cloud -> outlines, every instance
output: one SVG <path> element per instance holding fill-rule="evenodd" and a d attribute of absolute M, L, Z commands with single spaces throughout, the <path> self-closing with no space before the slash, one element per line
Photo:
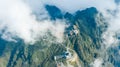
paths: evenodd
<path fill-rule="evenodd" d="M 107 11 L 104 11 L 102 14 L 104 15 L 105 19 L 108 24 L 108 28 L 107 29 L 103 34 L 103 39 L 105 39 L 105 41 L 104 41 L 106 45 L 107 48 L 110 47 L 118 45 L 117 42 L 118 44 L 119 40 L 118 38 L 120 34 L 119 35 L 120 31 L 119 33 L 120 29 L 120 7 L 119 3 L 116 7 L 116 9 Z"/>
<path fill-rule="evenodd" d="M 114 9 L 112 9 L 108 8 L 101 11 L 100 11 L 104 17 L 105 20 L 108 25 L 108 26 L 105 32 L 102 33 L 103 43 L 103 44 L 100 45 L 104 48 L 101 48 L 101 52 L 104 52 L 102 53 L 101 53 L 101 57 L 103 54 L 103 57 L 102 57 L 104 61 L 107 61 L 103 64 L 108 65 L 110 64 L 111 66 L 112 64 L 113 63 L 107 60 L 112 58 L 110 57 L 109 57 L 112 52 L 113 51 L 115 51 L 113 50 L 118 48 L 115 47 L 118 47 L 120 42 L 120 38 L 119 40 L 120 34 L 120 5 L 118 2 L 117 5 L 114 1 L 113 3 L 116 5 Z M 101 45 L 105 44 L 103 45 L 105 45 L 105 47 Z M 115 56 L 117 55 L 113 54 L 113 56 Z M 115 61 L 115 58 L 117 58 L 119 60 L 117 57 L 114 58 Z M 115 48 L 113 49 L 111 49 L 111 48 Z M 117 63 L 117 61 L 114 62 Z M 112 51 L 108 51 L 111 50 L 112 50 Z"/>
<path fill-rule="evenodd" d="M 111 47 L 111 45 L 117 42 L 117 39 L 114 37 L 116 33 L 120 28 L 119 29 L 120 22 L 119 24 L 120 18 L 120 7 L 118 2 L 116 5 L 117 0 L 75 0 L 77 1 L 69 0 L 35 0 L 35 1 L 34 3 L 38 5 L 33 5 L 32 3 L 34 2 L 31 0 L 26 0 L 29 1 L 30 4 L 32 4 L 32 7 L 35 8 L 37 7 L 35 6 L 41 6 L 41 4 L 43 5 L 47 4 L 52 5 L 54 5 L 61 9 L 63 12 L 67 12 L 74 13 L 78 10 L 83 10 L 90 7 L 96 7 L 99 12 L 102 13 L 105 18 L 105 20 L 106 20 L 108 24 L 108 28 L 107 31 L 102 34 L 102 38 L 104 39 L 104 44 L 106 44 L 106 48 Z M 116 15 L 113 14 L 116 13 Z M 39 3 L 40 5 L 37 4 Z M 39 11 L 38 9 L 37 11 Z"/>
<path fill-rule="evenodd" d="M 23 1 L 21 0 L 0 0 L 0 27 L 1 37 L 9 41 L 16 41 L 15 37 L 16 39 L 17 37 L 22 39 L 27 43 L 33 43 L 38 39 L 39 39 L 40 36 L 42 36 L 49 30 L 53 35 L 54 36 L 58 39 L 62 40 L 63 35 L 65 27 L 65 25 L 63 21 L 51 21 L 48 19 L 41 21 L 36 20 L 36 16 L 32 13 L 34 12 L 32 8 L 30 7 L 32 6 L 30 6 Z M 5 29 L 5 30 L 3 33 L 2 30 L 3 30 Z"/>
<path fill-rule="evenodd" d="M 90 64 L 94 67 L 102 67 L 103 60 L 100 58 L 96 58 L 98 59 L 94 59 L 96 60 L 92 63 Z"/>
<path fill-rule="evenodd" d="M 96 0 L 98 1 L 94 0 L 90 1 L 91 0 L 75 0 L 77 1 L 69 0 L 38 0 L 10 0 L 1 0 L 0 3 L 0 32 L 4 29 L 6 28 L 5 32 L 1 34 L 4 35 L 2 38 L 7 39 L 6 37 L 8 37 L 9 40 L 11 40 L 15 37 L 13 36 L 18 37 L 24 39 L 25 42 L 35 41 L 39 35 L 43 32 L 47 31 L 48 29 L 51 30 L 52 34 L 58 37 L 59 39 L 58 35 L 62 35 L 63 37 L 64 27 L 65 29 L 65 24 L 61 23 L 60 21 L 56 21 L 55 24 L 51 20 L 50 22 L 49 17 L 46 10 L 45 11 L 44 5 L 47 4 L 54 5 L 61 9 L 63 11 L 73 13 L 78 10 L 82 10 L 91 7 L 95 7 L 99 10 L 105 14 L 105 10 L 109 9 L 110 10 L 115 10 L 116 8 L 116 3 L 115 5 L 114 0 Z M 46 17 L 49 19 L 42 21 L 35 20 L 39 18 L 40 19 L 45 18 L 47 18 Z M 60 32 L 61 30 L 62 34 L 58 34 L 57 32 Z M 39 15 L 39 16 L 34 15 L 36 14 Z M 106 5 L 101 5 L 101 4 L 105 4 Z M 9 35 L 9 36 L 6 35 L 10 34 Z M 57 28 L 55 27 L 58 26 Z M 119 19 L 118 20 L 119 22 Z"/>

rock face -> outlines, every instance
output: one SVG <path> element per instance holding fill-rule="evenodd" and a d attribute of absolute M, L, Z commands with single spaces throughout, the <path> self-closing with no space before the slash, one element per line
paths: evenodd
<path fill-rule="evenodd" d="M 96 24 L 98 24 L 95 19 L 98 14 L 98 12 L 95 7 L 88 8 L 82 11 L 77 11 L 77 12 L 73 14 L 68 13 L 62 13 L 62 11 L 56 7 L 54 6 L 45 5 L 47 6 L 45 7 L 51 17 L 51 20 L 61 19 L 65 19 L 70 26 L 67 28 L 66 29 L 64 35 L 64 43 L 60 44 L 62 43 L 49 42 L 49 39 L 54 39 L 54 37 L 50 36 L 50 38 L 45 40 L 41 39 L 39 40 L 41 41 L 36 42 L 35 45 L 27 45 L 21 40 L 20 39 L 18 43 L 9 42 L 3 43 L 2 39 L 1 41 L 0 39 L 0 57 L 0 67 L 53 67 L 60 66 L 65 67 L 63 66 L 70 67 L 70 66 L 77 67 L 90 67 L 91 62 L 93 62 L 95 58 L 98 58 L 100 54 L 99 55 L 99 50 L 101 47 L 100 45 L 102 41 L 101 39 L 101 35 L 103 31 L 103 29 L 102 28 L 106 26 L 104 25 L 99 26 Z M 73 57 L 70 59 L 62 58 L 56 61 L 54 58 L 54 56 L 62 55 L 62 54 L 67 51 L 71 52 Z M 6 46 L 1 46 L 1 45 L 5 45 Z M 100 17 L 99 17 L 99 18 L 103 19 Z M 2 48 L 4 49 L 1 49 Z"/>

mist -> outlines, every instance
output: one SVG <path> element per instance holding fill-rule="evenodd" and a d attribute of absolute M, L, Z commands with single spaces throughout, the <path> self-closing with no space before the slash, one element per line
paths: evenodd
<path fill-rule="evenodd" d="M 61 21 L 63 20 L 52 21 L 49 19 L 44 20 L 40 21 L 36 20 L 36 16 L 34 14 L 36 7 L 34 10 L 33 7 L 30 5 L 29 5 L 23 1 L 21 0 L 10 0 L 12 1 L 6 0 L 2 0 L 4 1 L 0 1 L 0 30 L 1 38 L 2 38 L 8 41 L 12 41 L 17 42 L 16 38 L 18 38 L 23 39 L 25 43 L 33 43 L 38 40 L 39 40 L 39 38 L 49 31 L 50 31 L 52 35 L 56 37 L 58 40 L 62 40 L 63 35 L 65 27 L 65 22 Z M 45 15 L 47 16 L 47 12 Z M 41 8 L 43 8 L 42 5 Z M 43 12 L 42 10 L 41 12 Z"/>

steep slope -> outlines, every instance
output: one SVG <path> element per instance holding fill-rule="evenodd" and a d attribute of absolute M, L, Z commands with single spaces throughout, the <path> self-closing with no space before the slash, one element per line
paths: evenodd
<path fill-rule="evenodd" d="M 0 67 L 55 67 L 60 64 L 62 67 L 64 66 L 68 66 L 69 67 L 69 65 L 75 67 L 80 67 L 81 64 L 81 67 L 90 67 L 91 62 L 93 62 L 95 58 L 98 58 L 100 54 L 99 55 L 99 50 L 101 47 L 100 45 L 102 41 L 101 39 L 101 35 L 103 31 L 103 28 L 107 26 L 105 25 L 103 25 L 99 26 L 95 19 L 98 14 L 98 11 L 93 7 L 86 9 L 82 11 L 78 11 L 74 14 L 66 13 L 62 13 L 62 11 L 56 7 L 54 6 L 45 5 L 47 6 L 45 7 L 51 17 L 51 20 L 61 19 L 67 21 L 67 24 L 71 24 L 70 25 L 66 30 L 64 34 L 64 42 L 62 43 L 50 42 L 49 39 L 50 39 L 54 41 L 54 37 L 53 36 L 49 36 L 47 37 L 48 39 L 44 39 L 42 38 L 37 42 L 33 45 L 26 45 L 22 40 L 18 41 L 18 43 L 9 42 L 2 45 L 6 45 L 2 47 L 6 49 L 4 49 L 0 50 L 2 52 L 1 56 L 1 60 L 3 60 L 4 61 L 0 61 Z M 74 56 L 70 60 L 66 58 L 66 56 L 56 61 L 54 57 L 57 56 L 64 56 L 64 54 L 67 50 L 68 51 L 74 55 L 71 56 Z M 102 16 L 98 18 L 102 20 Z M 9 58 L 6 58 L 7 57 Z M 63 66 L 62 65 L 63 63 Z"/>

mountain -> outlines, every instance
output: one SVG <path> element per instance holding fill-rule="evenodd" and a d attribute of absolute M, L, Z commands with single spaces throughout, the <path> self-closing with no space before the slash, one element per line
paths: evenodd
<path fill-rule="evenodd" d="M 53 40 L 54 42 L 54 37 L 50 36 L 52 35 L 48 35 L 49 37 L 50 38 L 44 40 L 44 38 L 41 39 L 33 45 L 27 45 L 21 40 L 20 39 L 17 43 L 11 42 L 7 42 L 1 39 L 0 40 L 0 67 L 47 67 L 66 66 L 70 67 L 71 66 L 76 67 L 80 67 L 81 64 L 81 67 L 91 67 L 91 61 L 92 63 L 95 59 L 100 57 L 100 51 L 101 47 L 102 39 L 101 37 L 107 26 L 107 24 L 105 24 L 102 14 L 100 14 L 99 13 L 96 8 L 93 7 L 85 9 L 85 10 L 75 12 L 74 14 L 68 13 L 70 12 L 63 13 L 60 9 L 55 6 L 50 5 L 46 5 L 45 7 L 49 14 L 52 21 L 53 20 L 62 19 L 67 21 L 68 22 L 66 23 L 71 25 L 67 28 L 66 29 L 64 35 L 64 43 L 49 42 L 49 39 Z M 99 16 L 100 22 L 104 23 L 100 25 L 98 25 L 99 23 L 95 21 L 97 20 L 96 19 L 99 14 Z"/>

